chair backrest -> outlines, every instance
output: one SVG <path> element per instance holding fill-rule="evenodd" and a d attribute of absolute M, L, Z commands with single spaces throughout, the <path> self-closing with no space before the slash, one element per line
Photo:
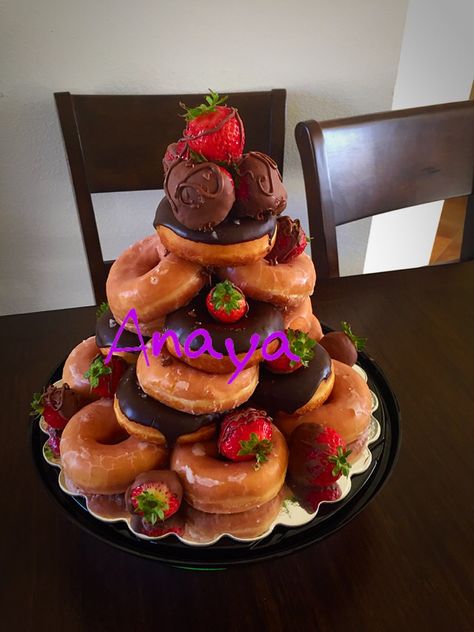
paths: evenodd
<path fill-rule="evenodd" d="M 68 92 L 54 94 L 65 145 L 91 278 L 97 304 L 105 299 L 105 282 L 112 262 L 103 260 L 91 194 L 102 192 L 115 192 L 162 189 L 164 177 L 162 166 L 162 159 L 167 146 L 180 138 L 185 125 L 180 115 L 180 102 L 195 106 L 203 101 L 206 94 L 161 95 L 73 95 Z M 246 147 L 263 152 L 273 157 L 282 172 L 283 168 L 285 122 L 286 89 L 238 93 L 229 94 L 228 103 L 237 108 L 244 122 L 246 135 Z"/>
<path fill-rule="evenodd" d="M 474 258 L 474 208 L 473 183 L 474 161 L 474 102 L 467 101 L 319 122 L 313 120 L 297 123 L 295 134 L 303 169 L 311 235 L 314 236 L 313 256 L 320 278 L 339 276 L 336 234 L 336 226 L 389 211 L 438 200 L 467 195 L 468 199 L 461 258 L 465 260 Z"/>

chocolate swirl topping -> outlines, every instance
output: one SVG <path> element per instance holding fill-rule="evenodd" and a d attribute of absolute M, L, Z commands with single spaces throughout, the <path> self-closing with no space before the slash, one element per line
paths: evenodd
<path fill-rule="evenodd" d="M 176 218 L 186 227 L 193 230 L 210 230 L 226 218 L 235 200 L 234 186 L 231 177 L 216 164 L 209 162 L 195 163 L 189 160 L 178 160 L 171 165 L 167 172 L 164 184 L 164 189 Z"/>
<path fill-rule="evenodd" d="M 260 334 L 260 342 L 258 348 L 262 347 L 263 342 L 271 333 L 284 330 L 284 322 L 281 312 L 271 304 L 247 299 L 249 307 L 247 314 L 235 323 L 225 323 L 216 321 L 208 312 L 205 302 L 208 288 L 196 297 L 187 305 L 167 315 L 165 322 L 165 329 L 173 330 L 176 334 L 182 347 L 190 333 L 201 328 L 206 329 L 212 338 L 213 348 L 224 355 L 228 355 L 225 345 L 225 338 L 231 338 L 234 344 L 235 353 L 242 353 L 248 351 L 250 347 L 250 339 L 253 333 Z M 191 343 L 190 348 L 194 351 L 199 350 L 204 341 L 202 336 L 197 336 Z"/>
<path fill-rule="evenodd" d="M 116 395 L 121 410 L 127 418 L 137 423 L 157 429 L 164 435 L 169 443 L 174 443 L 179 436 L 195 432 L 202 427 L 217 422 L 222 414 L 212 413 L 200 415 L 193 415 L 175 410 L 148 396 L 141 388 L 137 379 L 135 365 L 131 365 L 124 374 L 117 387 Z"/>
<path fill-rule="evenodd" d="M 219 245 L 229 245 L 256 240 L 266 235 L 271 241 L 276 229 L 276 216 L 269 214 L 261 220 L 250 218 L 235 219 L 233 220 L 228 217 L 221 223 L 215 227 L 212 232 L 207 232 L 195 230 L 191 230 L 178 221 L 172 211 L 169 200 L 165 197 L 160 202 L 158 206 L 153 224 L 155 228 L 160 225 L 169 229 L 182 238 L 199 243 Z"/>
<path fill-rule="evenodd" d="M 120 325 L 116 321 L 110 309 L 107 309 L 101 317 L 96 321 L 96 343 L 99 348 L 106 348 L 112 346 L 112 344 L 118 331 Z M 118 346 L 122 347 L 138 347 L 140 343 L 138 336 L 134 333 L 124 329 L 120 336 L 118 343 Z"/>
<path fill-rule="evenodd" d="M 267 155 L 260 152 L 252 151 L 243 155 L 237 166 L 237 199 L 232 215 L 260 218 L 267 212 L 278 215 L 286 208 L 287 200 L 287 193 L 282 181 L 281 175 L 275 162 Z"/>
<path fill-rule="evenodd" d="M 322 346 L 317 343 L 314 348 L 314 356 L 307 368 L 301 367 L 292 373 L 284 374 L 274 374 L 261 366 L 258 385 L 251 399 L 257 405 L 262 407 L 272 415 L 280 411 L 291 414 L 306 404 L 311 398 L 323 380 L 327 379 L 332 369 L 330 356 Z"/>

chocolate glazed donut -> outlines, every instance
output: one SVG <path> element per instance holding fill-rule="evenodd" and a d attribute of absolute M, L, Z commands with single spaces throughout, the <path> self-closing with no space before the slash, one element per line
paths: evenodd
<path fill-rule="evenodd" d="M 178 160 L 170 166 L 165 178 L 164 189 L 171 205 L 175 217 L 185 226 L 193 230 L 201 230 L 208 231 L 221 222 L 226 218 L 235 201 L 234 184 L 229 173 L 216 164 L 207 162 L 197 164 L 189 160 Z"/>
<path fill-rule="evenodd" d="M 131 365 L 127 370 L 120 381 L 116 392 L 115 407 L 118 422 L 131 434 L 155 443 L 168 443 L 193 441 L 208 438 L 214 433 L 215 425 L 221 415 L 217 413 L 194 415 L 178 411 L 167 406 L 147 395 L 141 388 L 138 382 L 135 365 Z M 200 430 L 202 435 L 196 435 Z"/>

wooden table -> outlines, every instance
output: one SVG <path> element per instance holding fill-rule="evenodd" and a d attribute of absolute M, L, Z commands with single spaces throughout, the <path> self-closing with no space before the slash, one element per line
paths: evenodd
<path fill-rule="evenodd" d="M 357 333 L 369 336 L 368 350 L 384 370 L 399 399 L 403 420 L 403 439 L 398 464 L 383 490 L 359 516 L 342 530 L 318 544 L 285 558 L 222 572 L 191 572 L 170 568 L 117 551 L 78 529 L 47 495 L 34 469 L 27 440 L 28 406 L 33 390 L 39 390 L 52 370 L 78 341 L 94 331 L 94 308 L 82 308 L 2 318 L 3 379 L 2 383 L 3 437 L 1 452 L 2 536 L 0 541 L 1 577 L 1 619 L 4 630 L 151 630 L 166 626 L 166 630 L 351 630 L 474 630 L 473 597 L 473 505 L 472 501 L 474 418 L 474 263 L 337 279 L 318 283 L 315 295 L 316 313 L 328 324 L 336 327 L 341 319 L 350 321 Z"/>

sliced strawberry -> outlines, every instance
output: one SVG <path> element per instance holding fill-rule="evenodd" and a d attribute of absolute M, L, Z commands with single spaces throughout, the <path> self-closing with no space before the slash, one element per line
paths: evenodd
<path fill-rule="evenodd" d="M 263 411 L 253 408 L 246 408 L 226 415 L 222 422 L 218 442 L 218 449 L 220 454 L 234 461 L 256 461 L 255 469 L 259 469 L 267 460 L 272 448 L 272 438 L 273 430 L 271 418 Z"/>
<path fill-rule="evenodd" d="M 277 218 L 277 236 L 272 250 L 264 258 L 273 264 L 278 264 L 287 263 L 291 261 L 301 254 L 305 249 L 307 245 L 307 238 L 305 233 L 298 220 L 293 220 L 287 216 L 283 216 Z"/>
<path fill-rule="evenodd" d="M 105 364 L 104 358 L 101 354 L 92 361 L 88 370 L 84 375 L 89 381 L 90 385 L 91 393 L 100 397 L 109 398 L 113 397 L 120 380 L 127 367 L 127 363 L 121 358 L 113 355 L 109 364 Z"/>
<path fill-rule="evenodd" d="M 288 470 L 291 480 L 297 484 L 305 486 L 312 486 L 327 487 L 332 485 L 342 476 L 347 476 L 351 466 L 347 459 L 352 450 L 346 450 L 346 445 L 343 439 L 334 429 L 310 423 L 305 423 L 297 427 L 292 434 L 290 441 L 290 454 Z"/>
<path fill-rule="evenodd" d="M 241 319 L 248 312 L 248 305 L 244 295 L 241 290 L 234 285 L 230 281 L 226 280 L 215 285 L 208 294 L 206 298 L 206 305 L 209 312 L 213 318 L 221 322 L 232 323 Z"/>
<path fill-rule="evenodd" d="M 285 332 L 287 336 L 291 352 L 300 358 L 299 362 L 292 360 L 283 354 L 278 358 L 274 360 L 266 360 L 265 365 L 269 370 L 275 373 L 291 373 L 298 369 L 302 366 L 307 367 L 314 355 L 313 347 L 318 343 L 305 333 L 299 330 L 295 330 L 288 328 Z"/>
<path fill-rule="evenodd" d="M 185 117 L 187 123 L 183 140 L 187 142 L 190 149 L 201 158 L 215 162 L 222 162 L 229 164 L 236 162 L 242 155 L 245 139 L 244 127 L 236 109 L 222 105 L 228 97 L 221 97 L 216 93 L 210 90 L 210 94 L 206 98 L 206 102 L 194 108 L 188 108 L 181 103 L 186 112 Z"/>

